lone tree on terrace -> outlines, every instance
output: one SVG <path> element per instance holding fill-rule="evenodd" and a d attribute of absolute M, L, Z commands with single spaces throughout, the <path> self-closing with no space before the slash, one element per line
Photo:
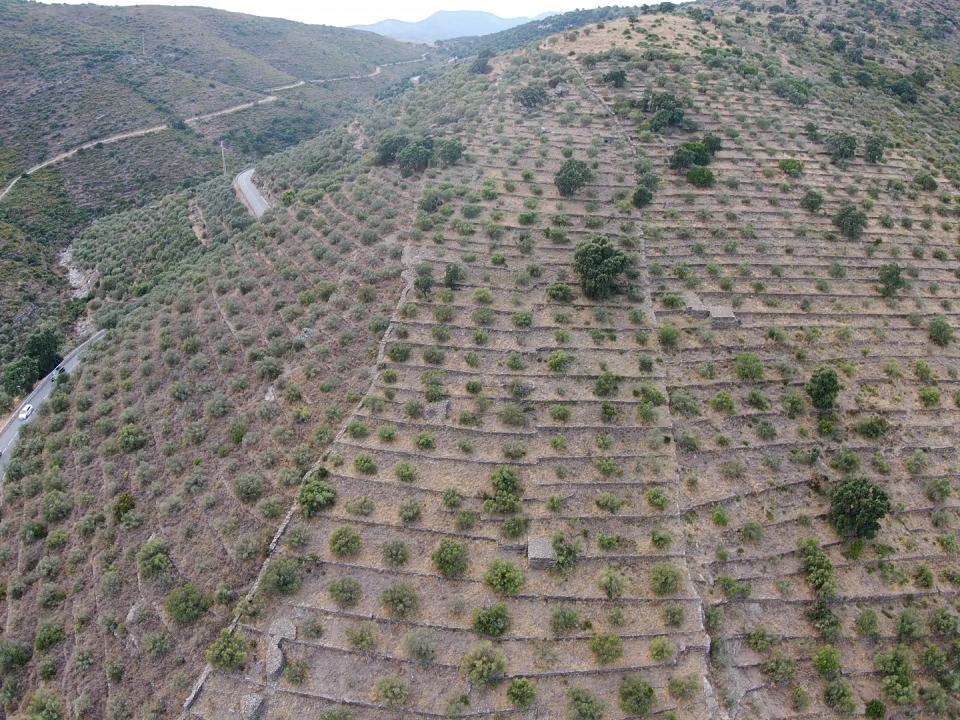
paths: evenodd
<path fill-rule="evenodd" d="M 624 87 L 626 80 L 626 72 L 622 69 L 616 69 L 607 72 L 603 77 L 603 82 L 612 84 L 615 88 L 620 88 Z"/>
<path fill-rule="evenodd" d="M 567 159 L 560 168 L 555 177 L 555 184 L 561 195 L 566 196 L 572 195 L 581 188 L 593 178 L 593 173 L 587 164 L 581 160 L 571 159 Z"/>
<path fill-rule="evenodd" d="M 625 271 L 629 263 L 628 257 L 605 237 L 599 237 L 578 245 L 574 254 L 574 268 L 580 278 L 582 287 L 587 297 L 594 299 L 605 299 L 615 292 L 618 276 Z"/>
<path fill-rule="evenodd" d="M 805 389 L 815 408 L 822 411 L 828 411 L 833 409 L 836 399 L 842 387 L 839 381 L 835 370 L 827 367 L 820 367 L 813 374 Z"/>
<path fill-rule="evenodd" d="M 868 219 L 865 213 L 852 204 L 845 203 L 833 218 L 833 223 L 840 231 L 843 236 L 850 240 L 856 240 L 860 238 L 868 223 Z"/>
<path fill-rule="evenodd" d="M 909 287 L 909 284 L 903 276 L 903 269 L 896 263 L 882 265 L 879 270 L 880 293 L 883 297 L 890 298 L 896 297 L 897 293 Z"/>
<path fill-rule="evenodd" d="M 830 521 L 840 535 L 869 539 L 875 537 L 880 527 L 879 521 L 892 509 L 888 493 L 883 488 L 866 478 L 856 477 L 844 480 L 832 489 L 831 496 L 831 508 L 829 514 Z"/>
<path fill-rule="evenodd" d="M 539 107 L 547 102 L 548 98 L 548 94 L 546 89 L 542 83 L 534 82 L 516 91 L 514 96 L 518 103 L 524 107 L 530 109 Z"/>

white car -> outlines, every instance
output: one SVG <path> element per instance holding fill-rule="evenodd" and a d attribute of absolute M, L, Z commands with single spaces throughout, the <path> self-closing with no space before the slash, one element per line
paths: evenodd
<path fill-rule="evenodd" d="M 22 407 L 18 417 L 19 420 L 26 420 L 33 414 L 34 408 L 31 404 L 27 404 Z"/>

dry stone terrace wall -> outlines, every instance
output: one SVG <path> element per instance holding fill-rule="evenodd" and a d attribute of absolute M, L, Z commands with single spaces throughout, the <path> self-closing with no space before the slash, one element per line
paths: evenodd
<path fill-rule="evenodd" d="M 624 242 L 643 269 L 642 239 L 630 210 L 619 209 L 611 202 L 632 189 L 632 153 L 601 106 L 571 84 L 561 100 L 533 116 L 512 103 L 510 91 L 529 77 L 502 76 L 468 145 L 471 163 L 446 170 L 430 184 L 453 187 L 442 210 L 453 210 L 451 222 L 424 231 L 405 252 L 410 282 L 423 265 L 431 267 L 437 286 L 427 295 L 409 286 L 387 333 L 377 379 L 327 456 L 324 465 L 338 494 L 335 507 L 303 523 L 311 538 L 299 554 L 312 558 L 302 589 L 241 630 L 257 640 L 256 660 L 236 676 L 214 672 L 191 710 L 195 717 L 222 717 L 245 698 L 256 697 L 263 717 L 278 718 L 349 706 L 355 717 L 443 716 L 462 694 L 470 701 L 461 709 L 472 716 L 560 716 L 567 713 L 571 687 L 594 692 L 616 715 L 622 678 L 638 674 L 656 690 L 655 708 L 685 717 L 707 717 L 712 696 L 704 688 L 707 646 L 697 588 L 686 567 L 671 414 L 656 398 L 665 397 L 663 364 L 639 281 L 637 294 L 595 304 L 575 289 L 572 302 L 550 301 L 545 288 L 555 282 L 575 283 L 571 263 L 574 244 L 601 231 Z M 469 683 L 459 668 L 462 657 L 485 640 L 473 630 L 473 611 L 503 602 L 511 623 L 496 645 L 507 658 L 506 680 L 490 690 Z M 501 466 L 515 467 L 523 486 L 520 532 L 505 533 L 510 516 L 485 511 L 483 499 L 492 494 L 491 477 Z M 580 558 L 566 574 L 527 562 L 526 542 L 560 534 L 579 547 Z M 577 158 L 597 161 L 596 178 L 582 198 L 561 199 L 552 181 L 566 148 Z M 293 620 L 297 636 L 280 642 L 286 665 L 306 668 L 300 685 L 269 671 L 270 628 L 278 616 Z M 430 556 L 443 540 L 464 544 L 470 566 L 461 579 L 442 579 Z M 504 559 L 522 569 L 526 581 L 516 594 L 499 596 L 483 581 L 490 565 Z M 381 594 L 400 581 L 412 585 L 420 598 L 418 611 L 400 619 L 381 603 Z M 537 685 L 538 705 L 529 711 L 513 708 L 506 692 L 513 678 L 528 678 Z M 385 676 L 399 676 L 411 691 L 403 710 L 389 709 L 375 687 Z M 363 593 L 356 605 L 341 607 L 330 594 L 331 584 L 349 577 L 358 580 Z M 362 548 L 346 558 L 333 555 L 330 538 L 350 526 L 362 537 Z M 422 666 L 409 653 L 409 637 L 428 632 L 436 657 Z M 621 637 L 622 654 L 601 663 L 592 648 L 598 636 Z M 409 559 L 397 568 L 385 561 L 383 549 L 399 540 L 407 546 Z M 551 628 L 551 613 L 564 607 L 580 619 L 555 633 Z M 455 291 L 442 286 L 442 279 L 451 264 L 466 270 Z M 618 390 L 598 394 L 595 383 L 606 371 L 619 377 Z M 560 349 L 571 358 L 564 372 L 551 371 L 546 360 Z M 671 680 L 693 683 L 688 693 L 667 690 Z M 658 571 L 676 578 L 672 585 L 654 586 Z M 449 503 L 451 490 L 463 495 L 458 507 Z M 608 594 L 599 583 L 604 576 L 614 578 Z"/>
<path fill-rule="evenodd" d="M 940 179 L 941 192 L 922 192 L 911 180 L 926 168 L 906 149 L 888 150 L 883 163 L 871 164 L 858 157 L 847 166 L 832 165 L 823 143 L 808 139 L 805 124 L 816 121 L 823 136 L 842 129 L 859 135 L 861 151 L 866 133 L 816 100 L 801 111 L 767 92 L 737 90 L 740 80 L 688 60 L 681 68 L 655 63 L 644 73 L 625 63 L 603 62 L 584 72 L 593 87 L 611 104 L 618 93 L 639 97 L 647 89 L 667 89 L 690 97 L 701 132 L 653 135 L 636 132 L 632 139 L 662 177 L 661 187 L 643 214 L 651 292 L 659 321 L 682 329 L 680 344 L 664 363 L 679 448 L 680 504 L 688 530 L 687 561 L 705 603 L 712 643 L 712 674 L 718 694 L 748 717 L 834 716 L 840 709 L 825 704 L 824 690 L 833 684 L 812 666 L 813 657 L 829 639 L 841 653 L 843 677 L 855 690 L 855 706 L 883 696 L 875 654 L 911 640 L 919 655 L 926 643 L 943 644 L 930 618 L 956 607 L 956 499 L 935 489 L 957 487 L 957 345 L 942 348 L 930 342 L 929 323 L 937 315 L 957 326 L 955 193 Z M 827 520 L 829 483 L 848 473 L 872 476 L 888 489 L 896 506 L 877 540 L 861 548 L 839 540 Z M 809 410 L 793 417 L 788 406 L 818 365 L 837 367 L 843 384 L 839 415 L 844 431 L 822 436 Z M 837 637 L 816 630 L 809 615 L 816 602 L 797 550 L 800 539 L 815 537 L 831 561 L 839 590 L 829 606 L 838 619 Z M 706 132 L 718 134 L 724 143 L 710 167 L 718 177 L 715 188 L 700 191 L 667 166 L 673 147 Z M 724 330 L 692 318 L 684 293 L 693 292 L 704 305 L 730 305 L 741 324 Z M 896 261 L 913 283 L 900 302 L 889 303 L 877 294 L 879 267 Z M 869 224 L 860 240 L 843 239 L 830 219 L 846 201 L 864 208 Z M 736 375 L 736 357 L 742 353 L 755 353 L 765 368 L 755 381 Z M 892 430 L 880 440 L 861 436 L 854 426 L 875 416 L 887 419 Z M 808 187 L 824 193 L 824 210 L 812 214 L 798 204 Z M 601 81 L 608 69 L 627 66 L 627 86 L 619 91 Z M 795 181 L 779 170 L 780 160 L 801 159 L 805 170 Z M 880 621 L 876 634 L 857 631 L 857 620 L 874 612 Z M 771 658 L 795 659 L 796 669 L 777 679 Z M 908 622 L 916 612 L 921 630 L 911 633 Z M 937 681 L 928 675 L 919 683 L 930 690 Z"/>

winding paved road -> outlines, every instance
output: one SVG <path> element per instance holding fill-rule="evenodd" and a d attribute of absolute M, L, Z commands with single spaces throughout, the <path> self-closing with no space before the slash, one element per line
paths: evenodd
<path fill-rule="evenodd" d="M 250 168 L 243 171 L 236 176 L 234 183 L 234 187 L 238 192 L 242 201 L 256 218 L 260 218 L 271 206 L 261 193 L 252 180 L 255 168 Z"/>
<path fill-rule="evenodd" d="M 130 131 L 89 141 L 52 157 L 30 168 L 9 182 L 0 193 L 0 201 L 12 190 L 19 180 L 51 165 L 58 163 L 75 155 L 82 150 L 90 149 L 98 145 L 105 145 L 114 143 L 124 140 L 158 133 L 170 129 L 169 123 Z M 218 117 L 274 102 L 279 98 L 273 94 L 255 100 L 208 113 L 192 116 L 183 120 L 186 124 L 191 125 Z M 276 92 L 287 90 L 302 86 L 304 82 L 300 82 L 272 89 Z"/>
<path fill-rule="evenodd" d="M 100 145 L 112 144 L 124 140 L 158 133 L 170 129 L 169 123 L 137 129 L 89 141 L 38 163 L 11 180 L 0 192 L 0 202 L 4 199 L 21 179 L 49 166 L 69 158 L 81 151 Z M 425 53 L 419 58 L 378 65 L 372 72 L 364 75 L 354 75 L 305 81 L 301 80 L 287 85 L 271 88 L 266 92 L 273 93 L 294 89 L 302 86 L 307 82 L 318 84 L 343 80 L 368 78 L 379 75 L 383 68 L 425 61 L 429 53 Z M 221 110 L 185 118 L 184 122 L 189 125 L 258 106 L 274 102 L 278 99 L 276 95 L 271 94 L 256 100 L 229 107 Z M 258 214 L 254 211 L 258 218 L 263 211 Z"/>
<path fill-rule="evenodd" d="M 40 407 L 49 397 L 55 389 L 56 369 L 40 380 L 33 391 L 23 400 L 10 417 L 0 431 L 0 479 L 4 476 L 9 463 L 21 428 L 32 421 L 36 417 Z M 61 362 L 58 367 L 63 367 L 66 373 L 70 373 L 78 366 L 85 351 L 93 344 L 105 336 L 107 330 L 100 330 L 70 352 Z M 30 403 L 35 409 L 32 415 L 25 420 L 19 420 L 17 417 L 23 405 Z"/>

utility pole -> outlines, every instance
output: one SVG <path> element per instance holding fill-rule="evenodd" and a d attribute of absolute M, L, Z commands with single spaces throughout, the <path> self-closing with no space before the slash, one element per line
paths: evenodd
<path fill-rule="evenodd" d="M 220 143 L 223 172 L 224 176 L 228 175 L 227 174 L 227 169 L 226 165 L 225 156 L 224 143 L 221 138 Z"/>

